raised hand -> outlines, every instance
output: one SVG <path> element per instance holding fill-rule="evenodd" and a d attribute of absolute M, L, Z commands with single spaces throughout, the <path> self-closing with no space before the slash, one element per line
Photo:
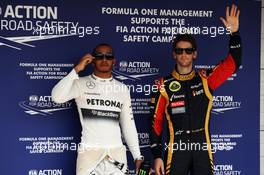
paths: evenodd
<path fill-rule="evenodd" d="M 222 21 L 226 28 L 227 28 L 233 33 L 238 31 L 239 27 L 239 20 L 240 10 L 238 10 L 237 6 L 234 4 L 232 4 L 231 10 L 229 6 L 226 7 L 226 18 L 220 17 L 221 22 Z"/>
<path fill-rule="evenodd" d="M 77 73 L 78 73 L 83 70 L 84 70 L 84 69 L 87 65 L 91 63 L 94 58 L 91 54 L 87 54 L 83 56 L 80 60 L 78 64 L 78 66 L 77 64 L 74 68 L 76 72 Z"/>

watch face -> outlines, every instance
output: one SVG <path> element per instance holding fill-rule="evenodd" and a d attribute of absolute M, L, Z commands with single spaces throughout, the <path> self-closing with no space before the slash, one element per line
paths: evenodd
<path fill-rule="evenodd" d="M 140 156 L 140 157 L 135 160 L 144 160 L 144 156 Z"/>

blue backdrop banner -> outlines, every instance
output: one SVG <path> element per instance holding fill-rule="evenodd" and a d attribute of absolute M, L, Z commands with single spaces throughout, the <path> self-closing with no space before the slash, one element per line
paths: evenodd
<path fill-rule="evenodd" d="M 76 166 L 76 149 L 80 139 L 81 128 L 75 102 L 71 101 L 61 104 L 53 102 L 50 95 L 52 87 L 69 72 L 84 54 L 91 52 L 95 45 L 106 42 L 113 46 L 117 60 L 113 73 L 116 79 L 123 82 L 130 88 L 133 108 L 141 150 L 146 159 L 151 160 L 148 128 L 150 116 L 149 107 L 150 93 L 154 80 L 162 76 L 168 75 L 174 68 L 175 63 L 172 57 L 172 40 L 174 36 L 182 31 L 189 31 L 196 37 L 198 45 L 198 57 L 195 61 L 195 68 L 210 68 L 215 66 L 228 52 L 229 31 L 223 25 L 219 17 L 225 17 L 225 9 L 227 5 L 231 5 L 233 1 L 212 1 L 208 0 L 200 1 L 191 0 L 179 1 L 159 0 L 146 1 L 119 0 L 61 1 L 46 0 L 42 2 L 38 1 L 1 0 L 0 5 L 0 18 L 1 88 L 1 111 L 0 124 L 1 144 L 0 148 L 1 162 L 0 168 L 1 174 L 10 175 L 74 175 Z M 260 43 L 261 1 L 245 0 L 236 2 L 241 11 L 240 20 L 240 32 L 243 44 L 242 66 L 214 94 L 212 114 L 210 125 L 215 164 L 215 175 L 256 175 L 260 173 L 259 133 L 260 103 Z M 128 151 L 129 169 L 130 174 L 135 174 L 132 157 Z M 92 66 L 88 66 L 79 76 L 83 76 L 92 72 Z"/>

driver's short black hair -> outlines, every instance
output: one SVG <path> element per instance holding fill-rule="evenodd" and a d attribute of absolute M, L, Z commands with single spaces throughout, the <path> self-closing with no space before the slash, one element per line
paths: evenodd
<path fill-rule="evenodd" d="M 178 42 L 183 41 L 185 41 L 191 43 L 192 47 L 196 50 L 197 50 L 197 46 L 195 38 L 191 35 L 189 34 L 178 34 L 173 40 L 173 49 L 172 47 L 173 51 L 176 47 Z"/>
<path fill-rule="evenodd" d="M 96 45 L 94 49 L 92 51 L 92 55 L 95 55 L 96 51 L 99 47 L 104 46 L 111 48 L 113 54 L 114 54 L 113 49 L 111 45 L 107 43 L 101 43 L 97 45 Z"/>

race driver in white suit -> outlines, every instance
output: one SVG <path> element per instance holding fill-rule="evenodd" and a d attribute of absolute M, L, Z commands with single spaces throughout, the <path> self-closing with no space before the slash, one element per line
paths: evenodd
<path fill-rule="evenodd" d="M 78 150 L 76 174 L 79 175 L 87 175 L 91 174 L 98 175 L 121 175 L 127 173 L 127 166 L 126 149 L 122 141 L 121 135 L 122 134 L 135 161 L 136 169 L 137 172 L 143 160 L 143 157 L 140 152 L 137 133 L 132 111 L 130 93 L 127 87 L 122 83 L 114 79 L 112 75 L 112 68 L 116 61 L 114 55 L 112 47 L 108 44 L 103 43 L 96 46 L 93 50 L 92 54 L 87 54 L 81 58 L 79 62 L 70 73 L 57 83 L 52 90 L 52 99 L 58 103 L 63 103 L 72 99 L 75 99 L 79 114 L 82 130 L 81 142 Z M 79 77 L 78 73 L 83 70 L 90 64 L 94 65 L 94 70 L 92 74 L 84 77 Z"/>

